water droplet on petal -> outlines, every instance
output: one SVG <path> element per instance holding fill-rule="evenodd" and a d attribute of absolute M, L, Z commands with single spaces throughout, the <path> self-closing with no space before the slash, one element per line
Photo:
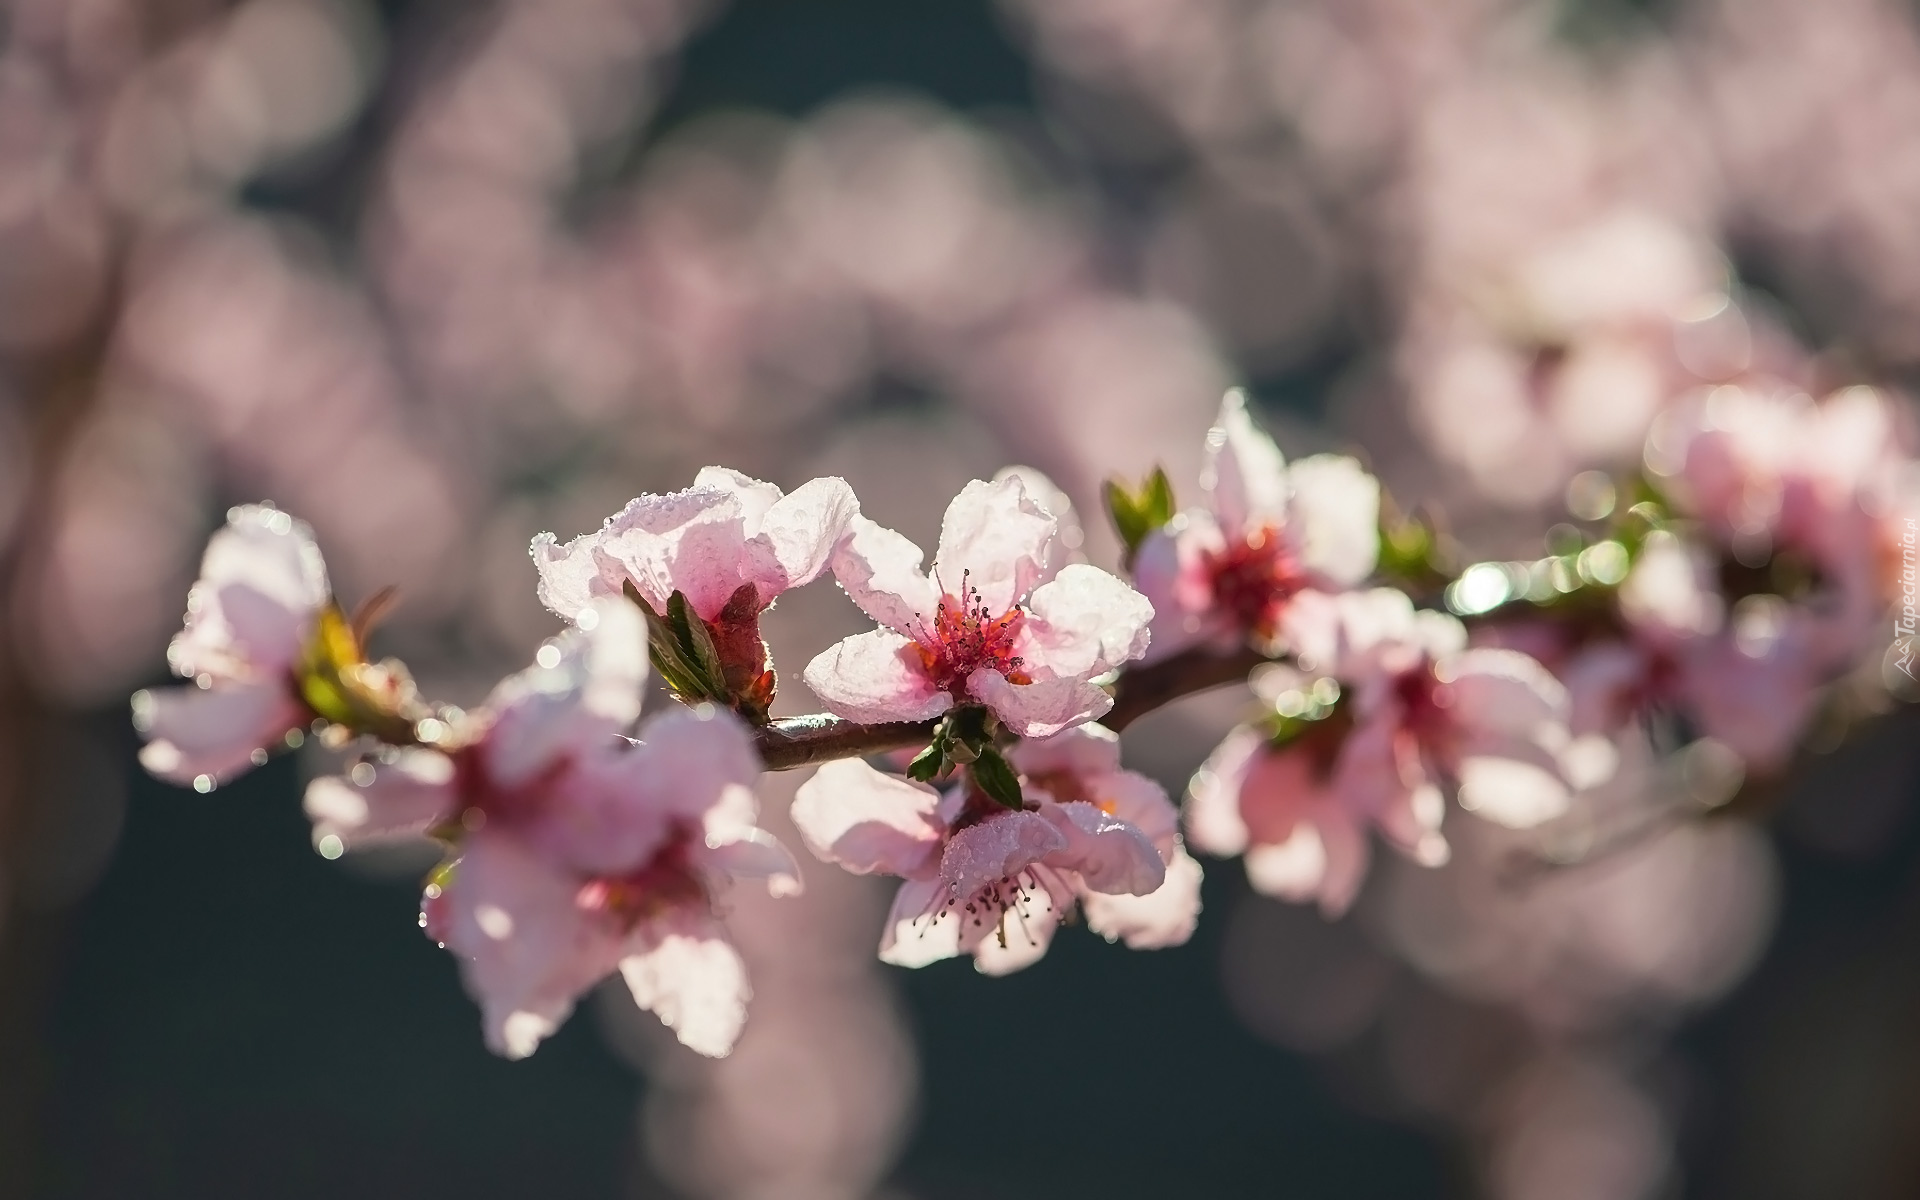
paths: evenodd
<path fill-rule="evenodd" d="M 341 857 L 345 847 L 338 835 L 328 834 L 317 840 L 316 847 L 318 853 L 327 860 L 335 860 Z"/>
<path fill-rule="evenodd" d="M 536 654 L 536 662 L 541 668 L 552 669 L 557 667 L 561 659 L 561 652 L 555 644 L 550 642 L 541 646 Z"/>
<path fill-rule="evenodd" d="M 362 761 L 354 765 L 349 773 L 352 781 L 355 785 L 362 787 L 370 786 L 376 779 L 376 771 L 372 764 Z"/>
<path fill-rule="evenodd" d="M 193 781 L 194 791 L 203 794 L 211 793 L 217 785 L 216 780 L 208 774 L 198 774 Z"/>
<path fill-rule="evenodd" d="M 250 760 L 254 766 L 263 766 L 269 761 L 269 752 L 264 748 L 255 748 L 250 755 Z"/>

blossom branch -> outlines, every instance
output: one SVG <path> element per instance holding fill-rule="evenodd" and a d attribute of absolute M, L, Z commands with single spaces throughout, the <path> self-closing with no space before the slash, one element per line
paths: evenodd
<path fill-rule="evenodd" d="M 829 761 L 926 746 L 933 736 L 938 721 L 861 724 L 824 713 L 777 719 L 755 730 L 756 747 L 767 770 L 788 770 Z M 1113 686 L 1114 707 L 1101 722 L 1117 731 L 1148 713 L 1184 696 L 1243 681 L 1253 669 L 1270 659 L 1248 648 L 1227 655 L 1208 650 L 1190 650 L 1150 665 L 1122 671 Z"/>

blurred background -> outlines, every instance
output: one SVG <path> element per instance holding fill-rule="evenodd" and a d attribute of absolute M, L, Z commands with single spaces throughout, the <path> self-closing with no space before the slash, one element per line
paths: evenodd
<path fill-rule="evenodd" d="M 1138 954 L 1069 933 L 1036 968 L 995 982 L 952 962 L 909 973 L 872 960 L 887 886 L 813 866 L 801 901 L 738 900 L 731 916 L 757 986 L 752 1024 L 732 1059 L 700 1062 L 604 991 L 530 1061 L 491 1058 L 451 961 L 415 928 L 419 858 L 319 858 L 297 804 L 306 763 L 287 758 L 207 796 L 165 788 L 137 770 L 126 695 L 157 681 L 205 538 L 230 503 L 268 498 L 314 524 L 347 605 L 395 583 L 403 599 L 374 648 L 405 657 L 432 696 L 469 704 L 556 628 L 534 599 L 530 535 L 584 533 L 636 492 L 674 490 L 711 462 L 782 483 L 843 474 L 874 517 L 930 545 L 944 504 L 966 479 L 1031 463 L 1078 502 L 1092 560 L 1113 563 L 1097 481 L 1163 463 L 1189 496 L 1222 388 L 1242 382 L 1289 454 L 1355 448 L 1403 502 L 1436 505 L 1475 554 L 1534 554 L 1575 471 L 1631 464 L 1675 381 L 1765 369 L 1791 377 L 1912 383 L 1920 366 L 1920 8 L 1893 0 L 738 0 L 7 0 L 0 32 L 0 1195 L 31 1197 L 687 1197 L 691 1198 L 1434 1197 L 1553 1200 L 1920 1196 L 1920 838 L 1912 725 L 1882 727 L 1803 770 L 1767 821 L 1688 825 L 1591 864 L 1516 884 L 1463 827 L 1444 871 L 1384 864 L 1344 922 L 1251 895 L 1237 863 L 1209 863 L 1201 932 L 1182 949 Z M 1201 696 L 1130 729 L 1128 755 L 1177 794 L 1246 698 Z M 788 595 L 766 625 L 787 681 L 778 712 L 810 711 L 798 666 L 863 622 L 832 587 Z M 764 788 L 777 830 L 797 777 Z"/>

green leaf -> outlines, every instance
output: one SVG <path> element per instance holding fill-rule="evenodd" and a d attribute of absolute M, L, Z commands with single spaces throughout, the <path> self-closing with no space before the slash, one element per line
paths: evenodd
<path fill-rule="evenodd" d="M 1018 811 L 1024 809 L 1024 800 L 1017 774 L 1002 754 L 996 749 L 990 747 L 982 750 L 978 758 L 969 768 L 972 779 L 984 794 L 1004 807 Z"/>
<path fill-rule="evenodd" d="M 1171 484 L 1163 469 L 1157 467 L 1136 490 L 1117 478 L 1103 482 L 1103 500 L 1124 547 L 1129 564 L 1145 538 L 1168 523 L 1174 515 L 1175 501 Z"/>
<path fill-rule="evenodd" d="M 704 695 L 709 699 L 724 700 L 727 695 L 723 665 L 706 623 L 691 610 L 683 593 L 677 590 L 669 597 L 667 619 L 673 628 L 683 655 L 694 668 L 704 688 Z"/>
<path fill-rule="evenodd" d="M 706 686 L 699 668 L 689 657 L 679 632 L 669 618 L 655 611 L 638 592 L 631 580 L 623 583 L 623 592 L 644 614 L 648 624 L 650 661 L 665 683 L 678 696 L 691 702 L 718 698 Z"/>
<path fill-rule="evenodd" d="M 925 783 L 929 783 L 943 773 L 946 765 L 944 751 L 940 739 L 936 738 L 934 742 L 914 758 L 907 768 L 906 775 L 913 780 Z"/>

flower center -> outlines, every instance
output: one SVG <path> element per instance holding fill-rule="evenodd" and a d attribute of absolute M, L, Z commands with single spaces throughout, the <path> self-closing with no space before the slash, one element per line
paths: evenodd
<path fill-rule="evenodd" d="M 677 826 L 661 849 L 638 869 L 616 876 L 597 877 L 584 883 L 575 896 L 576 907 L 587 912 L 606 913 L 627 928 L 670 910 L 692 904 L 705 904 L 708 899 L 705 885 L 691 858 L 692 831 Z"/>
<path fill-rule="evenodd" d="M 1014 652 L 1015 639 L 1026 614 L 1017 605 L 998 615 L 992 615 L 982 601 L 979 591 L 968 586 L 968 573 L 964 573 L 960 598 L 947 594 L 940 601 L 931 630 L 923 630 L 916 647 L 926 673 L 938 687 L 961 699 L 965 696 L 967 681 L 976 669 L 991 669 L 1015 684 L 1029 684 L 1032 678 L 1021 669 L 1023 659 Z"/>
<path fill-rule="evenodd" d="M 1205 556 L 1216 604 L 1233 617 L 1240 626 L 1261 639 L 1272 639 L 1277 629 L 1279 618 L 1287 602 L 1307 584 L 1306 574 L 1277 528 L 1270 525 L 1253 530 L 1242 542 Z"/>

